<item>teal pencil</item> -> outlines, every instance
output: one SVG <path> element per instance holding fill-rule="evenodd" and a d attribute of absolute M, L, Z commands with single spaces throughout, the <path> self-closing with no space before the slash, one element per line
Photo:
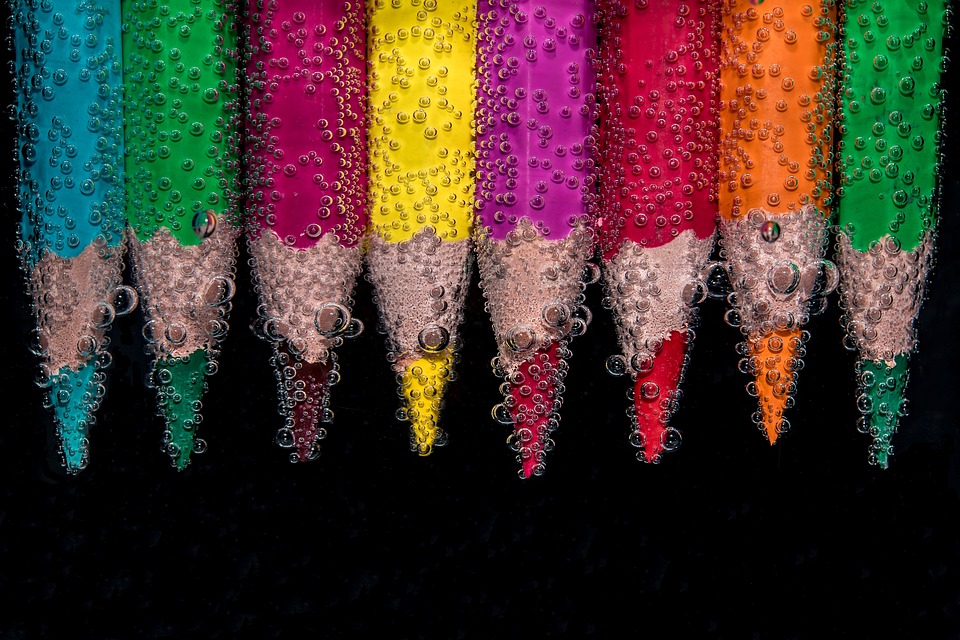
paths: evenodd
<path fill-rule="evenodd" d="M 124 223 L 122 169 L 123 139 L 119 1 L 92 4 L 85 1 L 42 3 L 15 0 L 13 7 L 13 40 L 15 48 L 20 221 L 18 248 L 36 321 L 35 351 L 43 361 L 38 381 L 45 389 L 58 434 L 62 464 L 72 474 L 88 466 L 89 432 L 105 389 L 105 369 L 110 361 L 107 332 L 115 316 L 130 312 L 136 304 L 136 292 L 121 285 Z"/>

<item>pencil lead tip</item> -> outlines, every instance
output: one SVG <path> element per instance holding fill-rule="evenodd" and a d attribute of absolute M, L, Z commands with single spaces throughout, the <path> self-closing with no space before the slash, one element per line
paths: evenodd
<path fill-rule="evenodd" d="M 421 456 L 429 456 L 434 448 L 446 444 L 446 435 L 439 427 L 439 418 L 444 392 L 447 385 L 453 378 L 454 353 L 452 346 L 435 353 L 424 353 L 404 367 L 404 371 L 400 376 L 400 387 L 404 403 L 397 416 L 411 424 L 411 448 Z"/>
<path fill-rule="evenodd" d="M 88 431 L 100 402 L 102 391 L 95 361 L 90 361 L 77 368 L 64 367 L 52 378 L 49 390 L 59 442 L 62 463 L 69 474 L 76 474 L 87 467 L 89 456 Z"/>
<path fill-rule="evenodd" d="M 685 367 L 688 341 L 687 333 L 674 331 L 662 344 L 661 348 L 647 360 L 646 370 L 638 373 L 632 387 L 633 405 L 635 418 L 634 429 L 630 436 L 631 443 L 640 449 L 637 453 L 638 460 L 655 464 L 661 461 L 663 453 L 676 450 L 680 446 L 682 439 L 680 432 L 669 424 L 676 409 L 680 393 L 679 385 Z"/>
<path fill-rule="evenodd" d="M 277 433 L 277 442 L 280 447 L 290 450 L 290 462 L 305 462 L 315 460 L 320 454 L 319 441 L 326 437 L 326 429 L 321 425 L 333 422 L 333 412 L 330 408 L 330 390 L 339 380 L 339 370 L 335 354 L 330 350 L 325 360 L 314 362 L 294 355 L 284 346 L 278 344 L 275 363 L 281 404 L 281 413 L 285 419 L 285 424 Z"/>
<path fill-rule="evenodd" d="M 206 442 L 196 437 L 196 430 L 201 421 L 201 401 L 207 387 L 207 377 L 217 365 L 203 348 L 183 357 L 164 357 L 156 362 L 153 374 L 159 397 L 159 411 L 166 424 L 163 440 L 166 453 L 170 456 L 172 465 L 182 472 L 189 464 L 193 453 L 201 453 L 206 450 Z"/>
<path fill-rule="evenodd" d="M 558 341 L 551 341 L 547 346 L 539 348 L 532 356 L 518 365 L 515 371 L 506 374 L 505 402 L 493 408 L 494 418 L 503 423 L 512 424 L 514 429 L 508 441 L 521 465 L 519 476 L 524 479 L 542 475 L 545 469 L 546 453 L 555 448 L 551 435 L 559 425 L 559 414 L 560 398 L 567 369 L 565 345 Z"/>
<path fill-rule="evenodd" d="M 748 341 L 749 353 L 748 361 L 755 379 L 747 386 L 750 393 L 758 398 L 759 410 L 754 416 L 754 422 L 766 436 L 770 444 L 774 445 L 780 436 L 789 430 L 790 424 L 785 416 L 786 410 L 793 406 L 796 383 L 796 373 L 800 367 L 800 359 L 803 352 L 801 328 L 795 328 L 775 331 L 759 338 L 753 338 Z"/>
<path fill-rule="evenodd" d="M 866 360 L 860 361 L 858 379 L 859 393 L 857 405 L 861 415 L 857 426 L 861 432 L 869 434 L 873 440 L 869 448 L 869 463 L 884 469 L 889 468 L 889 458 L 893 454 L 892 439 L 898 428 L 900 418 L 907 414 L 907 402 L 905 393 L 909 378 L 908 354 L 898 354 L 892 363 L 882 361 Z"/>

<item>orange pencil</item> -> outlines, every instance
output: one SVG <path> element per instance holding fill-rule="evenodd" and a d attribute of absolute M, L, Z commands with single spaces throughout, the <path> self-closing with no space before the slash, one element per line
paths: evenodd
<path fill-rule="evenodd" d="M 828 223 L 832 197 L 831 156 L 837 46 L 836 11 L 833 0 L 804 3 L 790 2 L 758 6 L 744 0 L 727 0 L 723 5 L 720 84 L 721 139 L 719 187 L 722 253 L 733 286 L 727 320 L 743 332 L 740 369 L 754 377 L 747 389 L 760 400 L 754 421 L 772 443 L 790 427 L 784 413 L 791 405 L 808 335 L 804 330 L 815 297 L 825 295 L 837 285 L 837 269 L 823 258 L 828 244 Z"/>

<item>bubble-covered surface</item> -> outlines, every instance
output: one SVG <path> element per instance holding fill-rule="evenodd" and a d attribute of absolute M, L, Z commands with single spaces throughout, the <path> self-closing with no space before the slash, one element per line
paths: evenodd
<path fill-rule="evenodd" d="M 318 456 L 319 421 L 332 413 L 329 408 L 330 377 L 339 375 L 334 350 L 345 338 L 354 337 L 362 331 L 363 323 L 351 315 L 353 290 L 361 267 L 361 246 L 343 246 L 334 233 L 327 234 L 309 248 L 299 249 L 283 244 L 274 232 L 249 240 L 251 272 L 260 303 L 256 331 L 274 345 L 274 354 L 271 359 L 276 368 L 281 415 L 296 426 L 284 426 L 282 430 L 292 430 L 293 436 L 282 440 L 295 443 L 297 455 L 290 459 L 300 461 L 312 460 Z"/>
<path fill-rule="evenodd" d="M 693 229 L 686 229 L 671 243 L 644 247 L 628 239 L 624 240 L 621 250 L 604 264 L 604 306 L 612 312 L 621 353 L 607 359 L 607 372 L 615 376 L 629 376 L 634 390 L 649 389 L 652 383 L 658 390 L 653 398 L 635 394 L 635 401 L 628 413 L 632 423 L 631 442 L 640 449 L 637 458 L 647 462 L 660 462 L 662 452 L 677 448 L 667 446 L 680 436 L 674 428 L 669 435 L 663 435 L 675 410 L 680 394 L 679 388 L 688 358 L 686 354 L 693 341 L 693 330 L 698 320 L 697 306 L 707 296 L 707 262 L 714 244 L 714 236 L 698 238 Z"/>
<path fill-rule="evenodd" d="M 63 258 L 46 251 L 29 271 L 28 288 L 33 304 L 37 349 L 42 362 L 37 382 L 47 390 L 46 402 L 52 408 L 61 442 L 64 463 L 68 471 L 75 472 L 85 467 L 88 457 L 88 431 L 105 391 L 105 369 L 110 362 L 108 330 L 117 316 L 129 313 L 136 307 L 137 296 L 129 294 L 120 283 L 125 245 L 107 246 L 100 236 L 77 257 Z"/>
<path fill-rule="evenodd" d="M 164 446 L 175 467 L 184 469 L 194 451 L 207 446 L 195 436 L 207 376 L 216 371 L 219 342 L 225 337 L 235 288 L 236 241 L 239 233 L 241 119 L 238 62 L 238 4 L 224 0 L 169 0 L 165 2 L 132 2 L 123 6 L 123 58 L 127 210 L 134 278 L 140 293 L 146 322 L 143 333 L 147 348 L 154 357 L 153 374 L 159 397 L 159 412 L 167 424 Z"/>
<path fill-rule="evenodd" d="M 430 455 L 435 447 L 442 446 L 446 443 L 446 435 L 439 426 L 439 422 L 446 386 L 452 379 L 455 354 L 452 347 L 439 349 L 437 353 L 426 353 L 409 363 L 398 376 L 399 392 L 403 402 L 402 408 L 398 410 L 397 419 L 410 423 L 410 445 L 412 450 L 423 456 Z"/>
<path fill-rule="evenodd" d="M 463 316 L 465 298 L 471 275 L 471 241 L 444 242 L 430 226 L 407 241 L 392 243 L 375 234 L 370 237 L 366 258 L 369 268 L 366 276 L 373 286 L 375 303 L 378 307 L 381 327 L 387 336 L 387 358 L 399 377 L 400 393 L 406 404 L 399 417 L 411 423 L 415 449 L 426 456 L 442 438 L 438 435 L 437 426 L 443 391 L 452 379 L 455 349 L 459 342 L 459 329 Z"/>
<path fill-rule="evenodd" d="M 909 354 L 899 354 L 892 363 L 864 360 L 858 364 L 858 390 L 857 407 L 861 415 L 858 425 L 860 431 L 871 436 L 872 442 L 869 448 L 868 463 L 885 469 L 889 467 L 890 458 L 893 454 L 892 440 L 897 430 L 901 418 L 907 414 L 906 388 L 909 380 Z"/>
<path fill-rule="evenodd" d="M 896 238 L 906 252 L 914 250 L 935 226 L 938 206 L 936 187 L 942 152 L 940 133 L 944 92 L 940 79 L 946 65 L 945 48 L 946 32 L 952 13 L 945 0 L 905 2 L 846 0 L 841 7 L 844 33 L 840 93 L 840 119 L 838 153 L 841 186 L 837 191 L 838 226 L 846 232 L 854 248 L 863 252 L 886 235 Z"/>
<path fill-rule="evenodd" d="M 597 268 L 587 261 L 594 251 L 595 235 L 591 226 L 579 226 L 563 239 L 550 239 L 541 234 L 530 218 L 524 216 L 504 240 L 494 240 L 485 234 L 477 239 L 477 256 L 486 311 L 490 314 L 498 347 L 497 371 L 510 389 L 505 395 L 505 401 L 496 407 L 493 419 L 514 425 L 514 446 L 522 466 L 521 477 L 543 474 L 545 455 L 554 442 L 548 437 L 558 423 L 563 377 L 568 369 L 571 339 L 584 333 L 593 315 L 585 305 L 585 287 L 597 280 Z M 525 433 L 533 434 L 528 438 L 520 438 Z"/>
<path fill-rule="evenodd" d="M 514 372 L 520 364 L 551 344 L 569 336 L 581 334 L 585 328 L 583 319 L 587 312 L 581 308 L 585 299 L 586 275 L 593 271 L 585 266 L 595 247 L 595 235 L 592 226 L 580 226 L 563 239 L 552 239 L 543 235 L 529 218 L 523 217 L 516 228 L 499 241 L 483 236 L 477 240 L 477 257 L 486 309 L 490 314 L 502 367 L 509 373 Z"/>
<path fill-rule="evenodd" d="M 227 0 L 167 0 L 151 2 L 130 2 L 123 5 L 123 56 L 125 143 L 127 186 L 127 215 L 131 226 L 139 240 L 147 240 L 164 228 L 183 246 L 198 245 L 218 227 L 234 225 L 240 189 L 238 178 L 240 145 L 237 4 Z"/>
<path fill-rule="evenodd" d="M 670 242 L 685 230 L 692 229 L 698 238 L 707 238 L 715 232 L 717 212 L 717 175 L 719 131 L 719 116 L 716 96 L 719 64 L 719 3 L 709 0 L 678 2 L 671 0 L 647 0 L 640 2 L 602 0 L 597 4 L 602 13 L 601 48 L 598 93 L 600 105 L 601 153 L 598 170 L 601 202 L 599 228 L 601 249 L 606 260 L 616 255 L 626 238 L 641 246 L 657 246 Z"/>
<path fill-rule="evenodd" d="M 248 186 L 247 207 L 252 240 L 268 229 L 287 245 L 301 250 L 313 246 L 324 234 L 334 234 L 347 248 L 360 244 L 367 218 L 366 59 L 366 36 L 363 1 L 316 0 L 297 2 L 286 1 L 252 3 L 248 11 L 245 65 L 249 101 L 245 110 L 245 154 Z"/>
<path fill-rule="evenodd" d="M 629 440 L 632 445 L 639 449 L 636 454 L 639 461 L 657 464 L 662 460 L 663 453 L 675 451 L 683 441 L 680 432 L 670 424 L 681 397 L 680 386 L 688 360 L 688 343 L 693 335 L 691 331 L 675 331 L 670 334 L 667 339 L 657 344 L 657 350 L 650 349 L 649 355 L 643 356 L 647 362 L 639 367 L 637 362 L 631 363 L 634 377 L 631 390 L 633 398 L 632 405 L 627 412 L 632 424 Z"/>
<path fill-rule="evenodd" d="M 477 6 L 475 2 L 456 0 L 372 0 L 368 5 L 369 99 L 370 103 L 369 168 L 372 231 L 389 242 L 407 241 L 427 225 L 434 228 L 437 236 L 446 242 L 469 241 L 472 230 L 475 182 L 475 144 L 473 126 L 475 95 L 475 37 Z"/>
<path fill-rule="evenodd" d="M 517 453 L 517 460 L 521 465 L 519 476 L 524 479 L 544 474 L 547 454 L 555 445 L 552 435 L 559 426 L 564 380 L 569 369 L 569 360 L 572 355 L 568 348 L 569 339 L 551 342 L 534 353 L 510 374 L 504 371 L 497 360 L 495 369 L 506 379 L 501 388 L 504 393 L 504 401 L 493 408 L 492 416 L 496 421 L 513 426 L 513 432 L 508 440 L 509 447 Z"/>
<path fill-rule="evenodd" d="M 286 422 L 276 436 L 279 446 L 293 449 L 291 461 L 309 461 L 319 456 L 319 441 L 326 431 L 319 425 L 332 419 L 329 390 L 340 371 L 331 349 L 363 328 L 361 322 L 351 317 L 352 294 L 361 266 L 361 245 L 367 220 L 366 34 L 363 2 L 316 1 L 255 3 L 246 15 L 245 73 L 250 99 L 245 112 L 248 237 L 253 278 L 260 299 L 258 331 L 275 345 L 272 360 L 276 370 L 281 414 Z"/>
<path fill-rule="evenodd" d="M 908 357 L 916 347 L 916 323 L 933 260 L 939 201 L 939 173 L 944 163 L 942 140 L 944 89 L 940 82 L 947 63 L 945 43 L 953 11 L 948 2 L 861 2 L 849 0 L 843 4 L 844 49 L 840 96 L 841 122 L 838 148 L 841 185 L 838 190 L 838 243 L 846 348 L 858 351 L 858 408 L 862 414 L 860 430 L 873 436 L 868 462 L 886 469 L 892 450 L 891 440 L 905 411 L 904 393 L 908 377 Z"/>
<path fill-rule="evenodd" d="M 47 250 L 63 257 L 76 257 L 98 238 L 111 248 L 123 239 L 123 129 L 120 7 L 78 0 L 58 3 L 17 1 L 12 4 L 15 65 L 16 121 L 18 140 L 21 256 L 32 266 Z"/>
<path fill-rule="evenodd" d="M 158 413 L 164 419 L 166 426 L 162 440 L 163 449 L 170 458 L 171 464 L 179 470 L 185 469 L 191 462 L 193 453 L 202 453 L 207 443 L 197 437 L 197 430 L 202 421 L 201 402 L 207 388 L 207 379 L 215 362 L 210 360 L 206 351 L 198 350 L 190 354 L 180 357 L 162 357 L 155 360 L 151 372 L 151 384 L 156 388 L 159 400 Z"/>
<path fill-rule="evenodd" d="M 927 278 L 933 263 L 934 251 L 934 239 L 932 234 L 927 234 L 926 239 L 911 251 L 904 250 L 896 238 L 889 235 L 871 245 L 866 253 L 855 249 L 847 235 L 840 233 L 837 240 L 837 253 L 840 265 L 841 296 L 844 314 L 842 320 L 846 332 L 845 347 L 857 351 L 865 360 L 884 361 L 891 365 L 898 356 L 912 352 L 916 346 L 916 321 L 924 298 Z"/>
<path fill-rule="evenodd" d="M 829 217 L 832 198 L 832 149 L 838 44 L 835 0 L 802 1 L 755 5 L 743 0 L 724 0 L 722 10 L 720 89 L 721 140 L 719 187 L 720 213 L 726 219 L 740 219 L 757 207 L 774 214 L 794 212 L 812 204 L 824 215 Z"/>
<path fill-rule="evenodd" d="M 368 162 L 371 210 L 367 262 L 382 325 L 388 337 L 388 358 L 397 374 L 404 405 L 397 417 L 410 422 L 412 447 L 425 456 L 446 439 L 437 427 L 443 391 L 453 374 L 454 354 L 470 272 L 475 194 L 475 140 L 473 125 L 476 96 L 476 3 L 470 0 L 372 0 L 367 6 L 369 115 Z"/>
<path fill-rule="evenodd" d="M 304 462 L 316 459 L 320 454 L 319 441 L 326 437 L 326 429 L 321 425 L 333 421 L 333 412 L 330 408 L 330 389 L 339 379 L 339 367 L 334 352 L 324 361 L 313 362 L 296 353 L 291 353 L 285 344 L 276 345 L 274 355 L 271 359 L 277 381 L 280 401 L 279 412 L 285 421 L 283 425 L 276 433 L 276 443 L 282 448 L 291 450 L 290 462 Z"/>
<path fill-rule="evenodd" d="M 487 227 L 491 239 L 503 241 L 525 216 L 531 220 L 544 238 L 560 240 L 567 237 L 572 231 L 586 224 L 595 200 L 594 168 L 596 140 L 595 73 L 597 38 L 593 0 L 558 0 L 538 5 L 515 1 L 479 0 L 478 31 L 477 184 L 476 205 L 479 224 Z"/>

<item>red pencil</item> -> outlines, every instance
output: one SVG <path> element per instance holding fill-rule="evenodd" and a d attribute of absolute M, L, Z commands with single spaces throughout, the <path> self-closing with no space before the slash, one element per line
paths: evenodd
<path fill-rule="evenodd" d="M 353 289 L 361 267 L 361 243 L 366 222 L 366 136 L 365 121 L 366 72 L 364 4 L 321 0 L 280 0 L 250 8 L 246 70 L 251 98 L 246 116 L 248 173 L 251 186 L 247 207 L 252 220 L 247 234 L 255 282 L 260 299 L 261 327 L 273 344 L 283 426 L 276 435 L 279 446 L 291 449 L 291 462 L 310 460 L 319 455 L 318 441 L 326 434 L 320 424 L 332 421 L 328 389 L 340 378 L 334 348 L 363 327 L 351 314 Z"/>
<path fill-rule="evenodd" d="M 719 43 L 718 4 L 711 0 L 688 2 L 657 0 L 636 4 L 615 0 L 602 0 L 601 65 L 599 92 L 601 105 L 600 208 L 597 228 L 602 252 L 606 297 L 604 303 L 614 314 L 622 355 L 611 356 L 606 366 L 611 373 L 632 376 L 631 443 L 640 449 L 638 459 L 658 463 L 663 452 L 679 447 L 681 436 L 669 423 L 679 401 L 679 388 L 692 340 L 696 305 L 707 293 L 701 274 L 713 249 L 717 217 L 717 151 L 719 131 L 716 97 Z"/>

